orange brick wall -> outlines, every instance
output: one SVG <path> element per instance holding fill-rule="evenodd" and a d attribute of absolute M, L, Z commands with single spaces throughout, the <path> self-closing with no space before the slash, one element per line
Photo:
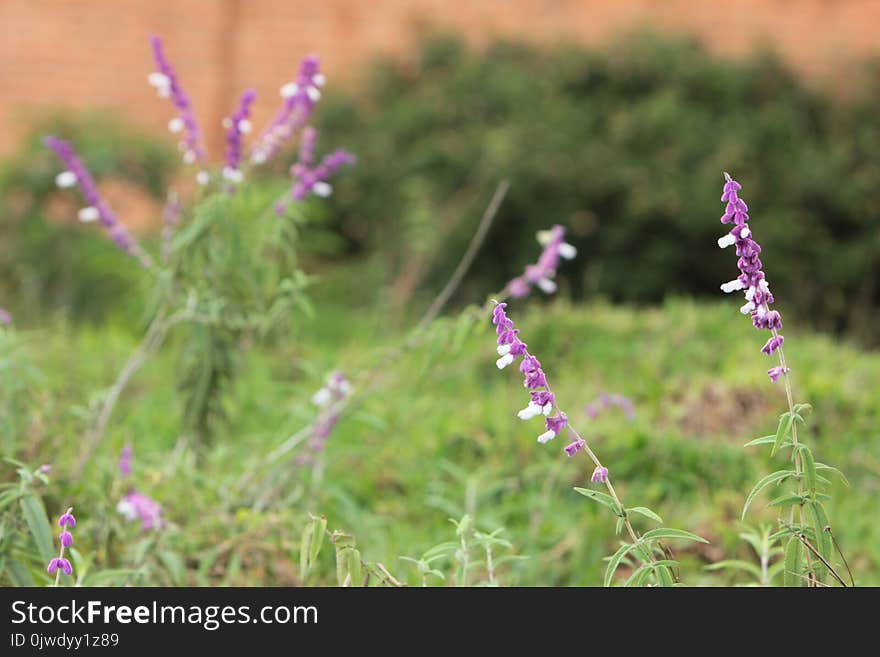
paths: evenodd
<path fill-rule="evenodd" d="M 801 70 L 816 77 L 837 80 L 854 58 L 880 52 L 880 0 L 565 0 L 0 0 L 0 155 L 12 148 L 32 110 L 47 106 L 104 107 L 157 131 L 163 129 L 171 110 L 144 82 L 152 67 L 147 39 L 152 32 L 163 36 L 168 52 L 193 100 L 215 157 L 222 147 L 219 124 L 245 86 L 255 86 L 259 95 L 255 118 L 258 127 L 278 106 L 278 84 L 292 77 L 299 59 L 311 51 L 321 56 L 332 83 L 351 84 L 357 70 L 377 51 L 407 56 L 421 33 L 437 28 L 457 30 L 478 46 L 497 36 L 513 36 L 539 42 L 567 40 L 594 44 L 632 27 L 649 25 L 659 29 L 694 33 L 715 51 L 736 56 L 759 44 L 771 45 Z"/>

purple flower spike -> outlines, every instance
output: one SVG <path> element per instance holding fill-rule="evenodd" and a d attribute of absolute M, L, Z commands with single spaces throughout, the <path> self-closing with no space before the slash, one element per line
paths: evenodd
<path fill-rule="evenodd" d="M 773 331 L 773 336 L 762 348 L 763 353 L 771 355 L 782 346 L 784 338 L 776 332 L 782 328 L 782 322 L 778 311 L 769 309 L 775 300 L 770 290 L 759 256 L 761 248 L 752 238 L 752 233 L 749 224 L 748 205 L 737 195 L 742 186 L 725 172 L 725 183 L 721 200 L 726 202 L 725 212 L 721 219 L 723 224 L 733 224 L 733 228 L 725 235 L 718 240 L 719 247 L 724 248 L 734 245 L 738 258 L 737 265 L 741 274 L 736 278 L 720 286 L 724 293 L 743 291 L 746 302 L 740 309 L 743 314 L 750 315 L 756 329 Z"/>
<path fill-rule="evenodd" d="M 275 155 L 284 143 L 290 140 L 305 125 L 321 95 L 320 89 L 326 82 L 324 75 L 319 72 L 319 61 L 317 57 L 311 56 L 305 58 L 301 64 L 297 80 L 283 85 L 280 90 L 283 101 L 282 106 L 272 121 L 263 131 L 257 140 L 251 152 L 251 161 L 257 165 L 265 163 Z"/>
<path fill-rule="evenodd" d="M 72 564 L 65 558 L 58 557 L 52 559 L 49 564 L 47 570 L 50 574 L 55 572 L 60 569 L 67 575 L 72 575 Z"/>
<path fill-rule="evenodd" d="M 324 450 L 327 442 L 340 417 L 341 408 L 346 399 L 352 394 L 353 389 L 351 384 L 342 372 L 336 371 L 328 377 L 326 385 L 315 392 L 311 399 L 312 403 L 320 409 L 312 429 L 312 433 L 308 445 L 313 453 L 318 453 Z M 313 456 L 303 455 L 297 460 L 300 465 L 314 463 Z"/>
<path fill-rule="evenodd" d="M 314 128 L 308 127 L 303 133 L 298 161 L 292 166 L 290 170 L 293 181 L 289 195 L 290 200 L 298 202 L 303 200 L 311 194 L 321 197 L 329 197 L 332 192 L 332 187 L 327 180 L 333 177 L 342 166 L 355 163 L 356 159 L 354 155 L 342 149 L 336 151 L 327 156 L 318 164 L 314 166 L 317 132 Z M 275 208 L 280 216 L 286 211 L 286 203 L 279 208 Z"/>
<path fill-rule="evenodd" d="M 73 536 L 68 530 L 63 530 L 59 537 L 61 545 L 66 548 L 71 546 L 73 542 Z"/>
<path fill-rule="evenodd" d="M 226 160 L 222 174 L 224 179 L 233 184 L 241 183 L 244 177 L 240 167 L 242 155 L 242 136 L 251 131 L 252 125 L 249 119 L 250 113 L 250 108 L 256 97 L 256 93 L 253 89 L 249 89 L 242 96 L 239 107 L 233 115 L 225 119 L 223 124 L 227 131 L 227 139 Z"/>
<path fill-rule="evenodd" d="M 606 483 L 608 478 L 608 468 L 603 466 L 597 466 L 594 470 L 591 477 L 591 481 L 595 483 Z"/>
<path fill-rule="evenodd" d="M 76 522 L 75 518 L 72 513 L 72 506 L 59 518 L 58 525 L 63 528 L 64 527 L 71 527 L 71 528 L 76 526 Z"/>
<path fill-rule="evenodd" d="M 544 248 L 536 264 L 527 266 L 523 275 L 515 278 L 506 285 L 506 291 L 512 298 L 521 298 L 527 296 L 533 286 L 538 286 L 544 293 L 553 294 L 558 289 L 554 280 L 560 262 L 560 258 L 571 259 L 577 255 L 577 249 L 564 241 L 565 230 L 562 226 L 556 225 L 548 230 L 540 231 L 537 236 L 538 241 Z"/>
<path fill-rule="evenodd" d="M 124 477 L 130 477 L 132 473 L 132 469 L 133 451 L 131 445 L 126 445 L 121 451 L 118 464 L 120 474 Z"/>
<path fill-rule="evenodd" d="M 77 184 L 88 206 L 79 210 L 78 217 L 84 223 L 99 220 L 113 241 L 127 254 L 138 259 L 144 267 L 151 267 L 151 260 L 131 236 L 125 226 L 120 222 L 107 203 L 103 200 L 91 175 L 69 143 L 53 136 L 48 136 L 43 140 L 46 146 L 55 152 L 66 168 L 56 179 L 58 187 L 70 187 Z"/>
<path fill-rule="evenodd" d="M 169 130 L 173 133 L 182 133 L 182 139 L 180 145 L 183 155 L 183 161 L 187 164 L 199 163 L 201 166 L 205 161 L 205 153 L 201 143 L 198 126 L 192 106 L 186 93 L 180 85 L 174 70 L 164 53 L 161 40 L 158 36 L 152 36 L 151 40 L 157 71 L 149 75 L 148 80 L 151 86 L 155 87 L 159 96 L 163 98 L 170 98 L 177 111 L 177 116 L 169 122 Z M 205 184 L 208 180 L 207 171 L 201 171 L 197 178 L 200 184 Z"/>

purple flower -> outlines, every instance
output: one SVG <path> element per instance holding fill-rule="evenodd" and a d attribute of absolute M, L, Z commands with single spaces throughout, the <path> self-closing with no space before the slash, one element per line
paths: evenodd
<path fill-rule="evenodd" d="M 159 96 L 163 98 L 170 98 L 177 110 L 177 116 L 169 122 L 169 130 L 173 133 L 183 133 L 182 140 L 180 144 L 184 162 L 188 164 L 198 163 L 205 164 L 205 154 L 201 144 L 198 126 L 192 106 L 186 93 L 180 85 L 175 72 L 169 61 L 164 55 L 161 39 L 157 36 L 152 36 L 151 40 L 157 71 L 149 75 L 148 80 L 151 86 L 155 87 Z M 204 185 L 208 180 L 207 172 L 202 170 L 196 179 Z"/>
<path fill-rule="evenodd" d="M 783 374 L 787 374 L 790 370 L 787 368 L 780 366 L 775 366 L 777 367 L 770 368 L 767 373 L 772 382 L 776 382 Z"/>
<path fill-rule="evenodd" d="M 729 233 L 719 239 L 718 244 L 723 249 L 735 244 L 738 259 L 737 265 L 741 273 L 738 277 L 722 285 L 721 289 L 726 293 L 743 290 L 746 302 L 740 309 L 741 313 L 750 315 L 754 326 L 760 330 L 771 330 L 774 336 L 761 348 L 763 353 L 770 355 L 782 346 L 784 338 L 776 332 L 782 328 L 782 322 L 779 313 L 769 307 L 775 300 L 770 290 L 759 256 L 761 248 L 752 238 L 752 232 L 748 225 L 749 217 L 747 204 L 737 195 L 742 186 L 725 172 L 725 183 L 721 200 L 727 203 L 721 219 L 722 224 L 734 224 Z"/>
<path fill-rule="evenodd" d="M 65 549 L 70 547 L 73 542 L 73 537 L 71 533 L 67 528 L 72 528 L 76 526 L 76 521 L 72 513 L 73 509 L 71 506 L 65 513 L 60 516 L 58 523 L 62 530 L 59 536 L 60 546 L 59 556 L 52 559 L 49 563 L 46 571 L 51 574 L 60 571 L 68 575 L 72 574 L 72 567 L 70 561 L 64 557 Z M 57 585 L 60 572 L 56 576 L 56 585 Z"/>
<path fill-rule="evenodd" d="M 127 520 L 133 520 L 140 519 L 142 530 L 146 531 L 159 529 L 163 523 L 161 516 L 162 508 L 160 504 L 155 500 L 134 490 L 132 490 L 124 496 L 117 505 L 117 511 L 123 515 Z"/>
<path fill-rule="evenodd" d="M 547 294 L 551 294 L 556 291 L 557 287 L 554 281 L 559 264 L 560 258 L 571 259 L 575 257 L 577 252 L 576 248 L 564 241 L 565 230 L 562 226 L 556 225 L 549 230 L 540 231 L 537 236 L 538 241 L 544 248 L 536 264 L 527 266 L 523 275 L 515 278 L 508 283 L 505 289 L 512 298 L 519 298 L 527 296 L 532 286 L 536 285 Z"/>
<path fill-rule="evenodd" d="M 121 451 L 118 464 L 119 471 L 123 477 L 130 477 L 132 473 L 132 469 L 133 451 L 131 445 L 126 445 Z"/>
<path fill-rule="evenodd" d="M 326 385 L 317 391 L 311 398 L 312 403 L 321 408 L 312 429 L 312 433 L 308 445 L 313 452 L 321 452 L 325 447 L 327 441 L 340 418 L 339 405 L 352 394 L 353 389 L 350 383 L 342 372 L 336 371 L 328 377 Z M 304 456 L 299 459 L 299 464 L 305 464 L 312 461 L 311 457 Z"/>
<path fill-rule="evenodd" d="M 78 217 L 83 222 L 100 221 L 113 241 L 126 253 L 138 259 L 144 267 L 151 267 L 150 257 L 139 246 L 100 195 L 94 180 L 69 143 L 53 136 L 47 136 L 44 141 L 45 145 L 54 151 L 67 169 L 55 178 L 59 187 L 70 187 L 78 184 L 88 206 L 79 210 Z"/>
<path fill-rule="evenodd" d="M 8 311 L 0 307 L 0 324 L 6 325 L 10 325 L 12 320 L 11 316 Z"/>
<path fill-rule="evenodd" d="M 44 464 L 39 467 L 39 472 L 43 474 L 48 474 L 51 470 L 52 466 L 49 464 Z"/>
<path fill-rule="evenodd" d="M 52 559 L 49 564 L 47 569 L 48 573 L 55 573 L 58 569 L 62 570 L 65 574 L 70 575 L 72 574 L 72 567 L 70 562 L 66 558 L 58 557 Z"/>
<path fill-rule="evenodd" d="M 63 528 L 66 527 L 71 527 L 71 528 L 76 526 L 76 522 L 75 518 L 72 513 L 72 506 L 60 517 L 58 522 L 58 526 Z"/>
<path fill-rule="evenodd" d="M 620 394 L 611 394 L 604 392 L 597 396 L 594 400 L 585 407 L 585 412 L 591 419 L 596 420 L 603 411 L 615 407 L 620 408 L 629 421 L 635 420 L 635 409 L 632 400 L 625 396 Z"/>
<path fill-rule="evenodd" d="M 606 483 L 608 478 L 608 468 L 603 466 L 597 466 L 594 470 L 591 477 L 591 481 L 595 483 Z"/>
<path fill-rule="evenodd" d="M 565 447 L 564 450 L 569 457 L 572 457 L 580 451 L 586 446 L 586 441 L 580 438 L 576 439 L 576 440 Z"/>
<path fill-rule="evenodd" d="M 225 119 L 223 124 L 227 129 L 227 138 L 226 161 L 222 173 L 224 179 L 233 184 L 240 183 L 244 177 L 240 167 L 242 152 L 242 136 L 251 131 L 250 108 L 256 97 L 256 93 L 253 89 L 249 89 L 242 96 L 239 107 L 233 115 Z"/>
<path fill-rule="evenodd" d="M 290 169 L 293 182 L 289 195 L 290 200 L 299 202 L 304 200 L 310 193 L 320 197 L 328 197 L 332 192 L 332 187 L 327 181 L 334 176 L 342 166 L 355 163 L 356 159 L 354 155 L 342 149 L 337 150 L 323 158 L 319 164 L 314 165 L 317 131 L 312 128 L 307 128 L 304 132 L 298 161 Z M 280 216 L 286 211 L 286 201 L 275 208 Z"/>
<path fill-rule="evenodd" d="M 283 144 L 289 140 L 305 125 L 321 95 L 320 89 L 326 82 L 324 75 L 319 72 L 319 61 L 317 57 L 309 56 L 302 61 L 297 79 L 282 86 L 280 92 L 284 102 L 275 117 L 259 136 L 251 152 L 251 159 L 254 164 L 263 164 L 274 156 Z"/>

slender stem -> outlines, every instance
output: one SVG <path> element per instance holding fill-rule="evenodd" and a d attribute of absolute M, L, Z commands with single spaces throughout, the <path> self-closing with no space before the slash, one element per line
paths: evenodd
<path fill-rule="evenodd" d="M 485 210 L 467 249 L 448 282 L 434 300 L 418 324 L 416 329 L 423 329 L 433 321 L 445 305 L 469 269 L 510 187 L 509 181 L 505 179 L 498 186 L 489 204 Z"/>
<path fill-rule="evenodd" d="M 490 584 L 496 584 L 495 578 L 493 558 L 492 553 L 491 544 L 487 542 L 485 548 L 486 552 L 488 580 Z"/>

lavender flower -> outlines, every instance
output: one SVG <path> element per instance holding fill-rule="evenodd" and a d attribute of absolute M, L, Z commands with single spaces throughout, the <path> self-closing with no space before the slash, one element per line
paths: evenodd
<path fill-rule="evenodd" d="M 226 162 L 222 172 L 223 178 L 231 183 L 240 183 L 243 179 L 243 174 L 240 168 L 242 152 L 242 136 L 251 131 L 252 127 L 250 120 L 250 107 L 256 97 L 256 93 L 253 89 L 249 89 L 242 96 L 239 107 L 233 115 L 224 119 L 223 125 L 227 130 L 227 139 Z"/>
<path fill-rule="evenodd" d="M 556 225 L 549 230 L 540 231 L 537 235 L 537 240 L 544 248 L 542 253 L 537 263 L 526 267 L 524 274 L 511 280 L 506 287 L 507 293 L 514 298 L 521 298 L 527 296 L 532 286 L 537 285 L 544 293 L 551 294 L 556 291 L 557 286 L 554 280 L 561 258 L 572 259 L 578 254 L 576 248 L 564 241 L 565 230 L 562 226 Z"/>
<path fill-rule="evenodd" d="M 586 413 L 591 419 L 596 420 L 603 411 L 616 407 L 621 409 L 627 419 L 632 422 L 635 418 L 635 409 L 632 400 L 625 396 L 620 394 L 611 394 L 604 392 L 595 397 L 597 398 L 589 403 L 584 409 Z"/>
<path fill-rule="evenodd" d="M 177 109 L 178 115 L 169 122 L 169 130 L 173 133 L 183 133 L 182 140 L 180 146 L 183 153 L 183 161 L 188 164 L 198 163 L 203 165 L 205 161 L 205 153 L 201 143 L 198 126 L 192 106 L 186 93 L 180 85 L 174 70 L 163 51 L 162 43 L 158 36 L 152 36 L 151 40 L 157 71 L 149 75 L 148 80 L 151 86 L 155 87 L 159 96 L 163 98 L 170 98 Z M 206 170 L 201 170 L 196 177 L 200 184 L 205 184 L 210 180 Z"/>
<path fill-rule="evenodd" d="M 327 384 L 316 392 L 310 400 L 321 409 L 312 429 L 312 434 L 308 443 L 309 448 L 315 453 L 322 452 L 339 419 L 339 408 L 342 402 L 348 398 L 352 392 L 351 384 L 342 372 L 335 372 L 327 379 Z M 310 456 L 304 456 L 299 459 L 300 464 L 305 464 L 314 461 Z"/>
<path fill-rule="evenodd" d="M 0 324 L 7 325 L 11 325 L 12 318 L 9 312 L 2 308 L 0 308 Z"/>
<path fill-rule="evenodd" d="M 158 502 L 147 496 L 132 489 L 120 501 L 117 505 L 117 511 L 123 515 L 127 520 L 131 521 L 139 519 L 141 523 L 142 530 L 146 531 L 159 529 L 163 523 L 161 516 L 162 508 Z"/>
<path fill-rule="evenodd" d="M 126 478 L 132 476 L 132 469 L 133 451 L 131 445 L 126 445 L 122 450 L 119 458 L 118 467 L 121 475 Z"/>
<path fill-rule="evenodd" d="M 594 470 L 591 477 L 591 481 L 595 483 L 606 483 L 608 476 L 608 469 L 603 466 L 597 466 Z"/>
<path fill-rule="evenodd" d="M 44 141 L 45 145 L 54 151 L 67 169 L 56 177 L 56 183 L 63 188 L 78 185 L 88 205 L 77 213 L 81 222 L 88 222 L 99 220 L 117 246 L 129 255 L 138 259 L 144 267 L 151 267 L 151 260 L 118 219 L 109 206 L 102 198 L 91 175 L 69 143 L 53 136 L 47 136 Z"/>
<path fill-rule="evenodd" d="M 289 198 L 294 201 L 303 201 L 310 193 L 322 197 L 328 197 L 332 192 L 332 186 L 327 182 L 343 165 L 352 164 L 357 160 L 354 155 L 342 149 L 337 150 L 323 158 L 321 162 L 315 166 L 315 146 L 317 139 L 317 131 L 313 128 L 307 128 L 303 133 L 298 161 L 290 168 L 293 184 L 290 190 Z M 287 207 L 282 201 L 276 209 L 279 215 L 283 214 Z"/>
<path fill-rule="evenodd" d="M 71 506 L 59 519 L 58 524 L 62 529 L 59 539 L 61 546 L 59 556 L 50 560 L 46 571 L 51 574 L 56 572 L 56 578 L 55 585 L 57 586 L 61 571 L 70 576 L 73 571 L 70 561 L 64 557 L 65 549 L 70 547 L 73 542 L 73 537 L 68 528 L 73 528 L 76 524 L 76 520 L 72 513 L 73 509 Z"/>
<path fill-rule="evenodd" d="M 734 224 L 729 233 L 718 240 L 719 247 L 724 248 L 735 244 L 738 259 L 737 264 L 741 274 L 736 278 L 722 285 L 721 289 L 726 293 L 743 290 L 746 302 L 740 309 L 741 313 L 751 315 L 753 325 L 759 330 L 768 330 L 772 332 L 772 336 L 760 350 L 769 356 L 781 348 L 785 338 L 777 332 L 782 328 L 780 313 L 769 308 L 775 300 L 769 288 L 759 255 L 762 249 L 752 238 L 752 233 L 747 223 L 749 219 L 747 204 L 737 195 L 742 186 L 725 172 L 725 183 L 721 200 L 727 203 L 721 219 L 722 224 Z M 788 370 L 784 365 L 768 369 L 768 375 L 773 383 Z"/>
<path fill-rule="evenodd" d="M 326 82 L 325 76 L 319 72 L 319 59 L 314 56 L 308 56 L 302 61 L 297 79 L 282 86 L 280 92 L 283 99 L 282 106 L 270 124 L 263 131 L 252 148 L 251 159 L 254 164 L 263 164 L 273 157 L 284 143 L 289 140 L 305 125 L 321 95 L 320 89 Z"/>
<path fill-rule="evenodd" d="M 49 464 L 42 464 L 39 469 L 40 474 L 48 474 L 51 472 L 52 466 Z"/>

